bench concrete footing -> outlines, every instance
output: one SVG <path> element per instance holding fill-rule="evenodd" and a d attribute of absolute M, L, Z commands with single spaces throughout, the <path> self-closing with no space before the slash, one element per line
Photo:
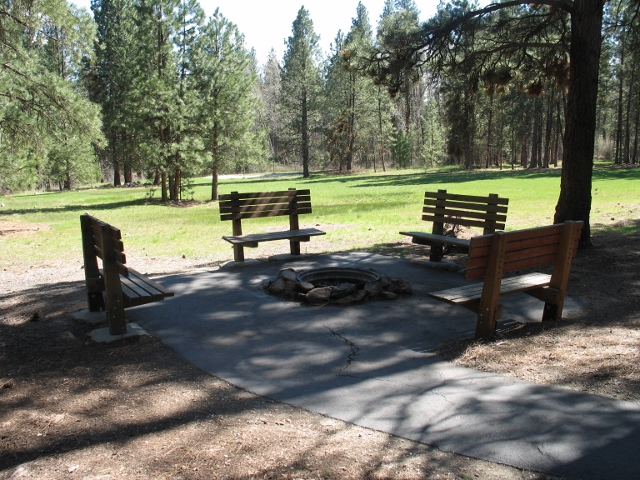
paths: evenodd
<path fill-rule="evenodd" d="M 127 333 L 119 335 L 110 335 L 108 327 L 101 328 L 91 331 L 90 335 L 93 341 L 100 343 L 109 343 L 126 338 L 136 337 L 146 335 L 150 335 L 141 327 L 135 323 L 127 323 Z"/>
<path fill-rule="evenodd" d="M 241 268 L 245 266 L 252 265 L 259 263 L 264 263 L 264 260 L 254 259 L 247 259 L 241 262 L 233 260 L 228 261 L 220 264 L 220 269 L 226 269 Z"/>
<path fill-rule="evenodd" d="M 106 311 L 91 312 L 90 310 L 86 309 L 81 311 L 73 313 L 71 317 L 77 320 L 82 321 L 93 324 L 102 323 L 106 322 L 108 320 Z"/>
<path fill-rule="evenodd" d="M 454 272 L 458 272 L 464 268 L 454 262 L 447 260 L 442 260 L 438 261 L 422 260 L 417 261 L 422 265 L 424 265 L 430 268 L 445 270 Z"/>

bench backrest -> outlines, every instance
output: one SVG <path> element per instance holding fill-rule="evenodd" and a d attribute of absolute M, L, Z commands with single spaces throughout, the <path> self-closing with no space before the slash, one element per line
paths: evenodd
<path fill-rule="evenodd" d="M 493 268 L 499 263 L 501 269 L 500 276 L 507 272 L 543 264 L 554 263 L 557 268 L 568 271 L 568 266 L 576 253 L 583 221 L 568 221 L 561 224 L 507 232 L 495 232 L 494 234 L 475 237 L 470 240 L 470 246 L 465 275 L 466 279 L 478 278 L 487 275 L 487 270 Z"/>
<path fill-rule="evenodd" d="M 109 264 L 109 268 L 114 265 L 116 271 L 124 276 L 128 276 L 128 270 L 126 266 L 126 258 L 120 230 L 88 214 L 83 214 L 81 217 L 81 225 L 83 245 L 83 251 L 85 266 L 85 274 L 94 278 L 99 277 L 99 268 L 97 262 L 97 258 L 101 258 L 104 268 Z"/>
<path fill-rule="evenodd" d="M 298 190 L 291 188 L 285 191 L 240 193 L 236 192 L 220 195 L 219 200 L 220 216 L 222 221 L 233 220 L 233 235 L 242 235 L 241 219 L 277 216 L 289 216 L 291 230 L 299 229 L 298 215 L 312 213 L 310 190 Z"/>
<path fill-rule="evenodd" d="M 443 235 L 443 224 L 454 224 L 469 227 L 483 228 L 483 234 L 488 234 L 505 228 L 508 199 L 499 197 L 495 194 L 491 194 L 487 197 L 452 194 L 443 189 L 436 192 L 425 192 L 422 220 L 433 222 L 433 234 Z"/>
<path fill-rule="evenodd" d="M 310 193 L 310 190 L 302 190 L 290 189 L 286 191 L 241 193 L 233 192 L 219 196 L 219 201 L 221 220 L 229 220 L 286 215 L 312 213 Z"/>

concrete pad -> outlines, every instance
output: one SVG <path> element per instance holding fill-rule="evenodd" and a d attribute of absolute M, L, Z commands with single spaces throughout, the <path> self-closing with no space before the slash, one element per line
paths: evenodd
<path fill-rule="evenodd" d="M 92 324 L 104 323 L 108 320 L 107 315 L 105 311 L 92 312 L 87 309 L 77 312 L 71 314 L 72 318 Z"/>
<path fill-rule="evenodd" d="M 119 335 L 110 335 L 108 327 L 97 329 L 90 332 L 90 336 L 95 342 L 102 343 L 110 343 L 126 338 L 148 335 L 146 331 L 136 323 L 127 323 L 127 333 Z"/>
<path fill-rule="evenodd" d="M 429 298 L 427 293 L 465 284 L 460 274 L 431 268 L 404 260 L 367 253 L 350 253 L 310 257 L 304 260 L 256 263 L 242 268 L 161 278 L 160 283 L 176 292 L 174 298 L 128 310 L 128 315 L 188 360 L 209 373 L 255 393 L 339 419 L 432 445 L 441 449 L 518 467 L 562 476 L 588 479 L 607 478 L 625 479 L 640 478 L 640 463 L 636 461 L 640 435 L 640 405 L 531 383 L 459 367 L 439 360 L 431 351 L 444 340 L 475 335 L 476 315 L 465 309 Z M 261 287 L 283 268 L 303 269 L 331 266 L 373 268 L 381 273 L 411 281 L 414 295 L 400 300 L 368 302 L 362 305 L 312 307 L 268 296 Z M 538 322 L 542 315 L 542 302 L 522 294 L 504 297 L 502 327 L 518 319 Z M 567 298 L 565 312 L 581 307 L 579 303 Z"/>
<path fill-rule="evenodd" d="M 226 262 L 220 265 L 219 269 L 227 269 L 242 268 L 253 265 L 257 264 L 264 263 L 264 261 L 255 259 L 248 258 L 243 262 L 237 262 L 233 260 Z"/>

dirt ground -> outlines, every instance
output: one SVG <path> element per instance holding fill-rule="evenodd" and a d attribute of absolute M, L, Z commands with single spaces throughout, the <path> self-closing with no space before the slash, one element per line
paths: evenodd
<path fill-rule="evenodd" d="M 541 479 L 550 477 L 454 454 L 319 415 L 246 392 L 206 374 L 186 362 L 149 335 L 105 345 L 92 342 L 87 335 L 93 327 L 71 319 L 70 313 L 85 308 L 81 263 L 73 265 L 54 264 L 7 269 L 0 273 L 0 479 L 148 479 L 276 479 L 444 478 L 457 479 Z M 455 363 L 528 380 L 640 403 L 640 236 L 595 235 L 595 248 L 581 252 L 573 264 L 569 295 L 587 302 L 589 307 L 557 323 L 528 325 L 501 331 L 494 343 L 459 341 L 440 346 L 440 355 Z M 135 265 L 138 270 L 155 274 L 211 268 L 186 259 L 150 260 Z M 376 253 L 424 255 L 419 248 L 405 244 L 378 248 Z M 30 233 L 3 229 L 2 235 Z"/>

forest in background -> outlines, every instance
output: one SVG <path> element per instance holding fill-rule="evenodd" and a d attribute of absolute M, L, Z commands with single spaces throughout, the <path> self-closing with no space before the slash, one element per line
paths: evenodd
<path fill-rule="evenodd" d="M 282 60 L 273 51 L 264 65 L 259 65 L 253 52 L 247 49 L 242 33 L 217 10 L 208 20 L 196 0 L 93 0 L 91 13 L 59 0 L 18 0 L 5 3 L 0 15 L 1 64 L 0 73 L 0 188 L 4 193 L 22 190 L 72 189 L 79 185 L 104 181 L 119 185 L 143 178 L 161 186 L 162 199 L 181 199 L 193 176 L 212 175 L 211 199 L 217 198 L 217 174 L 274 171 L 334 170 L 347 173 L 356 169 L 423 168 L 442 166 L 547 168 L 561 160 L 568 84 L 568 53 L 559 48 L 546 58 L 509 63 L 484 61 L 484 69 L 464 71 L 465 62 L 407 67 L 401 88 L 389 89 L 371 73 L 359 71 L 350 60 L 362 52 L 399 45 L 398 38 L 411 40 L 421 28 L 418 9 L 413 0 L 387 0 L 382 16 L 373 25 L 363 4 L 358 5 L 349 32 L 337 32 L 329 57 L 323 59 L 309 12 L 302 7 L 293 22 Z M 638 77 L 637 5 L 632 2 L 611 2 L 605 5 L 596 130 L 596 157 L 617 163 L 638 163 L 638 139 L 640 131 L 640 83 Z M 524 5 L 502 12 L 498 21 L 524 22 L 555 15 L 554 28 L 544 30 L 545 40 L 563 45 L 570 22 L 548 6 Z M 439 15 L 459 15 L 478 7 L 463 0 L 440 5 Z M 474 31 L 463 32 L 482 51 Z"/>

